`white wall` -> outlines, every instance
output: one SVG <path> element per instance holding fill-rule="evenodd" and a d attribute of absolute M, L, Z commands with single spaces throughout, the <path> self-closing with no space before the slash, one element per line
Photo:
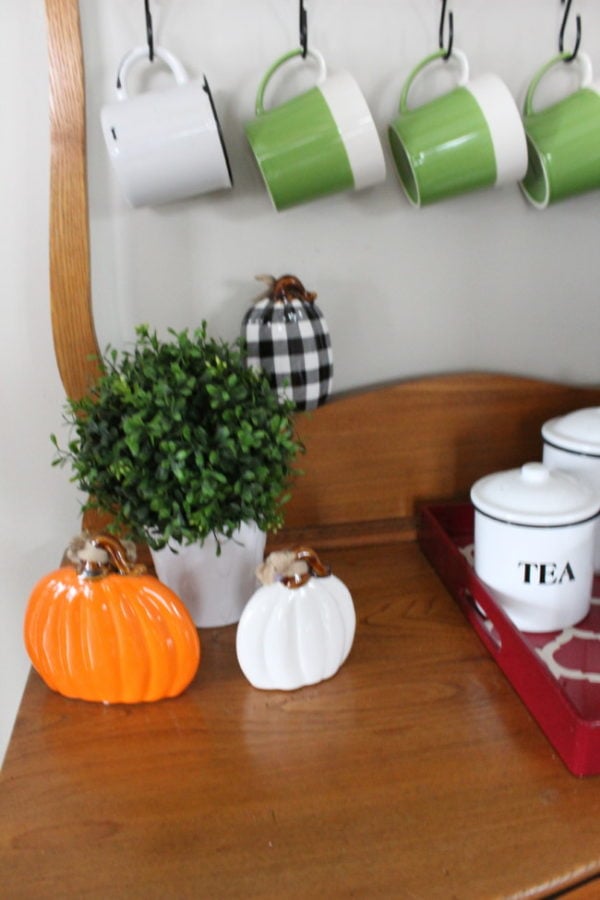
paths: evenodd
<path fill-rule="evenodd" d="M 385 183 L 366 192 L 338 196 L 279 214 L 273 212 L 245 141 L 241 123 L 251 117 L 258 80 L 270 62 L 298 43 L 297 0 L 152 0 L 157 41 L 179 55 L 194 77 L 207 73 L 219 109 L 235 179 L 234 190 L 156 210 L 130 210 L 122 200 L 108 164 L 98 123 L 100 106 L 113 98 L 114 77 L 121 54 L 144 39 L 143 0 L 81 0 L 87 73 L 94 302 L 100 343 L 124 344 L 138 322 L 147 321 L 159 328 L 193 326 L 206 317 L 211 332 L 232 339 L 257 288 L 254 274 L 294 272 L 317 294 L 333 335 L 336 390 L 431 372 L 479 368 L 581 383 L 600 382 L 598 302 L 598 193 L 574 199 L 542 212 L 529 207 L 517 188 L 480 192 L 418 211 L 409 206 L 396 180 L 385 129 L 395 110 L 401 86 L 415 62 L 437 46 L 439 0 L 307 0 L 310 44 L 322 50 L 331 69 L 349 68 L 364 90 L 384 143 L 389 172 Z M 1 527 L 5 562 L 0 617 L 0 755 L 7 740 L 27 669 L 21 636 L 22 611 L 34 580 L 54 565 L 77 524 L 77 499 L 64 474 L 50 468 L 49 432 L 58 428 L 62 395 L 52 357 L 47 288 L 47 68 L 42 0 L 1 0 L 0 60 L 5 130 L 0 146 L 3 211 L 0 246 L 4 351 L 1 362 L 4 423 Z M 520 104 L 533 71 L 555 52 L 562 9 L 558 0 L 449 0 L 455 16 L 455 43 L 468 53 L 473 74 L 490 69 L 502 75 Z M 573 0 L 583 19 L 583 46 L 600 69 L 600 4 L 591 0 Z M 539 99 L 552 99 L 573 82 L 572 69 L 548 81 Z M 274 101 L 293 89 L 292 78 L 275 87 Z M 432 85 L 426 81 L 417 88 L 424 99 Z"/>
<path fill-rule="evenodd" d="M 421 210 L 412 209 L 398 185 L 387 144 L 386 125 L 395 112 L 402 83 L 416 62 L 437 47 L 440 0 L 307 0 L 310 45 L 320 48 L 332 70 L 346 68 L 353 72 L 367 97 L 384 143 L 388 167 L 386 183 L 361 193 L 341 195 L 280 213 L 273 211 L 243 134 L 243 123 L 252 116 L 258 79 L 277 56 L 298 44 L 298 0 L 152 0 L 157 40 L 179 56 L 194 77 L 206 73 L 216 97 L 235 178 L 234 190 L 161 209 L 130 210 L 122 199 L 110 169 L 98 123 L 100 105 L 113 99 L 117 62 L 130 47 L 145 41 L 142 0 L 82 0 L 88 73 L 91 196 L 93 212 L 94 292 L 100 341 L 120 344 L 132 335 L 135 323 L 148 320 L 159 327 L 193 325 L 206 316 L 211 330 L 233 338 L 246 307 L 257 293 L 255 273 L 292 271 L 316 292 L 333 334 L 337 390 L 399 376 L 467 367 L 483 367 L 571 380 L 598 381 L 598 328 L 592 305 L 596 296 L 598 195 L 584 196 L 543 212 L 530 208 L 517 187 L 474 194 Z M 503 77 L 520 104 L 533 72 L 556 51 L 562 8 L 558 0 L 454 0 L 455 43 L 468 54 L 473 75 L 490 69 Z M 582 13 L 584 47 L 600 68 L 600 4 L 591 0 L 575 0 L 573 12 Z M 538 92 L 541 101 L 570 87 L 574 69 L 565 67 Z M 294 89 L 291 78 L 273 86 L 270 103 Z M 430 77 L 415 85 L 414 98 L 425 97 L 437 79 Z M 572 42 L 575 22 L 571 22 L 566 39 Z"/>
<path fill-rule="evenodd" d="M 40 0 L 0 0 L 0 80 L 2 97 L 3 125 L 0 147 L 0 333 L 3 341 L 0 357 L 0 407 L 2 411 L 0 526 L 2 586 L 0 594 L 0 760 L 4 753 L 28 669 L 21 633 L 23 613 L 29 592 L 39 577 L 57 566 L 65 544 L 78 527 L 78 503 L 65 475 L 51 468 L 52 450 L 48 435 L 60 427 L 63 392 L 55 366 L 51 339 L 48 293 L 48 98 L 44 9 Z"/>

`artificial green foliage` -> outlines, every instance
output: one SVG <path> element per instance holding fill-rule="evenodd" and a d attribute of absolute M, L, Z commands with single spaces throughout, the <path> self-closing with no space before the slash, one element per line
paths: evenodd
<path fill-rule="evenodd" d="M 242 342 L 230 344 L 208 337 L 205 323 L 192 333 L 169 331 L 170 340 L 162 341 L 145 326 L 138 327 L 134 348 L 120 352 L 109 347 L 101 360 L 101 375 L 89 394 L 78 400 L 67 400 L 64 419 L 72 430 L 66 450 L 52 436 L 57 452 L 54 464 L 71 464 L 74 481 L 89 498 L 83 508 L 111 513 L 113 528 L 158 549 L 174 541 L 185 544 L 204 540 L 209 534 L 230 536 L 242 522 L 254 521 L 265 531 L 277 530 L 283 523 L 282 506 L 290 496 L 285 491 L 295 473 L 294 460 L 301 447 L 294 430 L 293 404 L 276 396 L 263 372 L 246 366 Z"/>

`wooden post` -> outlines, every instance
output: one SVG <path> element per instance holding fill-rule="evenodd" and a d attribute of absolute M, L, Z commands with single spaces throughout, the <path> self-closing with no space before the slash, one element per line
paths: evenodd
<path fill-rule="evenodd" d="M 47 21 L 50 70 L 50 117 L 51 139 L 50 180 L 50 292 L 53 338 L 58 369 L 67 395 L 78 399 L 88 391 L 98 372 L 97 358 L 99 351 L 94 326 L 91 302 L 90 257 L 86 160 L 85 98 L 84 72 L 78 0 L 45 0 Z"/>

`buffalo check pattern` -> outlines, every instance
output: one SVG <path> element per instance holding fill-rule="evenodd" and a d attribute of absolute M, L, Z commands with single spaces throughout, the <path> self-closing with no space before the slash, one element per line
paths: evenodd
<path fill-rule="evenodd" d="M 333 376 L 333 357 L 329 329 L 322 313 L 315 303 L 295 298 L 283 301 L 265 298 L 256 302 L 245 314 L 242 325 L 242 336 L 246 342 L 248 365 L 265 370 L 272 386 L 279 394 L 292 400 L 298 410 L 313 409 L 324 403 L 331 391 Z"/>

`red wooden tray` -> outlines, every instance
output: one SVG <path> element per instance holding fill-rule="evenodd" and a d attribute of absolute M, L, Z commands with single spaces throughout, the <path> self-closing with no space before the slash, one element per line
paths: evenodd
<path fill-rule="evenodd" d="M 422 550 L 490 653 L 503 671 L 570 771 L 577 776 L 600 774 L 600 576 L 595 578 L 591 612 L 581 623 L 560 632 L 533 634 L 519 631 L 492 598 L 483 584 L 475 574 L 472 563 L 474 511 L 469 503 L 428 504 L 420 510 L 419 541 Z"/>

